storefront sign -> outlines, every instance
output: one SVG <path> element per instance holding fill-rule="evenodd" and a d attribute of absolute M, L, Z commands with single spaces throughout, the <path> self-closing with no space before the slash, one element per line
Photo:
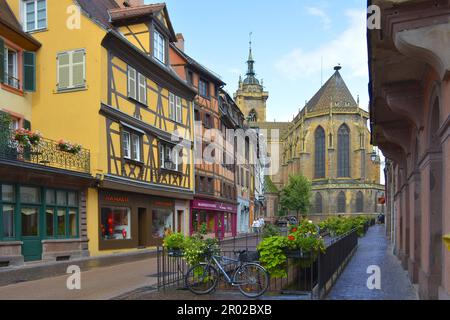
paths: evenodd
<path fill-rule="evenodd" d="M 173 207 L 174 205 L 173 203 L 169 202 L 156 201 L 152 204 L 154 204 L 154 206 L 161 207 Z"/>
<path fill-rule="evenodd" d="M 106 195 L 105 197 L 105 201 L 120 203 L 127 203 L 129 202 L 129 198 L 128 197 L 118 196 Z"/>
<path fill-rule="evenodd" d="M 223 212 L 227 212 L 236 213 L 237 209 L 235 205 L 221 203 L 204 200 L 194 200 L 192 203 L 192 209 L 203 210 L 219 211 Z"/>

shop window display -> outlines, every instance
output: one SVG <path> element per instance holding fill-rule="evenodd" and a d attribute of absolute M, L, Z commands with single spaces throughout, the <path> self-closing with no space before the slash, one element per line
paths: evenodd
<path fill-rule="evenodd" d="M 101 232 L 103 240 L 127 240 L 131 239 L 131 212 L 130 208 L 103 207 L 101 210 Z"/>
<path fill-rule="evenodd" d="M 173 228 L 174 214 L 172 209 L 153 209 L 152 212 L 152 233 L 153 237 L 161 239 L 165 236 L 166 232 L 171 231 L 173 232 Z"/>

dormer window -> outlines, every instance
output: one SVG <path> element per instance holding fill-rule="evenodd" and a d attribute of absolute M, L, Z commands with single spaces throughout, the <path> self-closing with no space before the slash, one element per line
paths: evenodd
<path fill-rule="evenodd" d="M 154 45 L 153 56 L 159 61 L 164 64 L 166 63 L 165 58 L 165 38 L 156 30 L 154 30 Z"/>

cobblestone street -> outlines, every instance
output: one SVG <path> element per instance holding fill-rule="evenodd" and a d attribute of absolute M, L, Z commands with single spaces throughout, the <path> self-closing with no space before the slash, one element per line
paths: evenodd
<path fill-rule="evenodd" d="M 392 253 L 385 235 L 385 226 L 376 225 L 375 227 L 369 229 L 367 235 L 359 240 L 359 246 L 354 256 L 334 286 L 327 298 L 329 300 L 418 300 L 417 292 L 407 276 L 407 272 L 402 269 L 400 262 Z M 369 266 L 379 266 L 381 270 L 381 290 L 369 290 L 367 287 L 367 281 L 370 275 L 366 273 Z"/>

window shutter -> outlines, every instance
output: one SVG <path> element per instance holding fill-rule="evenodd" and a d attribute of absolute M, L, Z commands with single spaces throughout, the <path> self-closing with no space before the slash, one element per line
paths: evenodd
<path fill-rule="evenodd" d="M 73 76 L 72 82 L 72 86 L 75 87 L 83 87 L 85 84 L 85 52 L 84 50 L 80 50 L 72 53 L 72 78 Z"/>
<path fill-rule="evenodd" d="M 174 94 L 170 93 L 169 96 L 169 117 L 171 120 L 175 120 L 175 98 Z"/>
<path fill-rule="evenodd" d="M 58 83 L 57 84 L 58 90 L 61 90 L 69 88 L 70 84 L 70 57 L 69 53 L 65 52 L 63 53 L 59 53 L 57 57 L 57 75 L 57 79 Z"/>
<path fill-rule="evenodd" d="M 182 122 L 182 101 L 180 97 L 176 97 L 176 121 L 180 123 Z"/>
<path fill-rule="evenodd" d="M 4 83 L 5 79 L 5 67 L 6 69 L 5 62 L 5 46 L 4 41 L 1 37 L 0 39 L 0 83 Z"/>
<path fill-rule="evenodd" d="M 147 104 L 147 88 L 146 77 L 143 75 L 139 73 L 138 75 L 139 81 L 139 101 L 144 104 Z"/>
<path fill-rule="evenodd" d="M 128 73 L 128 96 L 131 98 L 136 99 L 136 85 L 137 87 L 136 80 L 136 70 L 130 67 L 129 66 Z"/>
<path fill-rule="evenodd" d="M 36 56 L 34 52 L 28 52 L 24 51 L 23 54 L 23 87 L 24 91 L 32 92 L 36 91 Z"/>
<path fill-rule="evenodd" d="M 161 143 L 159 147 L 160 151 L 159 153 L 160 159 L 160 167 L 164 169 L 165 168 L 164 161 L 165 163 L 164 151 L 164 147 Z"/>
<path fill-rule="evenodd" d="M 23 123 L 23 128 L 27 130 L 31 130 L 31 122 L 27 120 L 24 120 Z"/>

